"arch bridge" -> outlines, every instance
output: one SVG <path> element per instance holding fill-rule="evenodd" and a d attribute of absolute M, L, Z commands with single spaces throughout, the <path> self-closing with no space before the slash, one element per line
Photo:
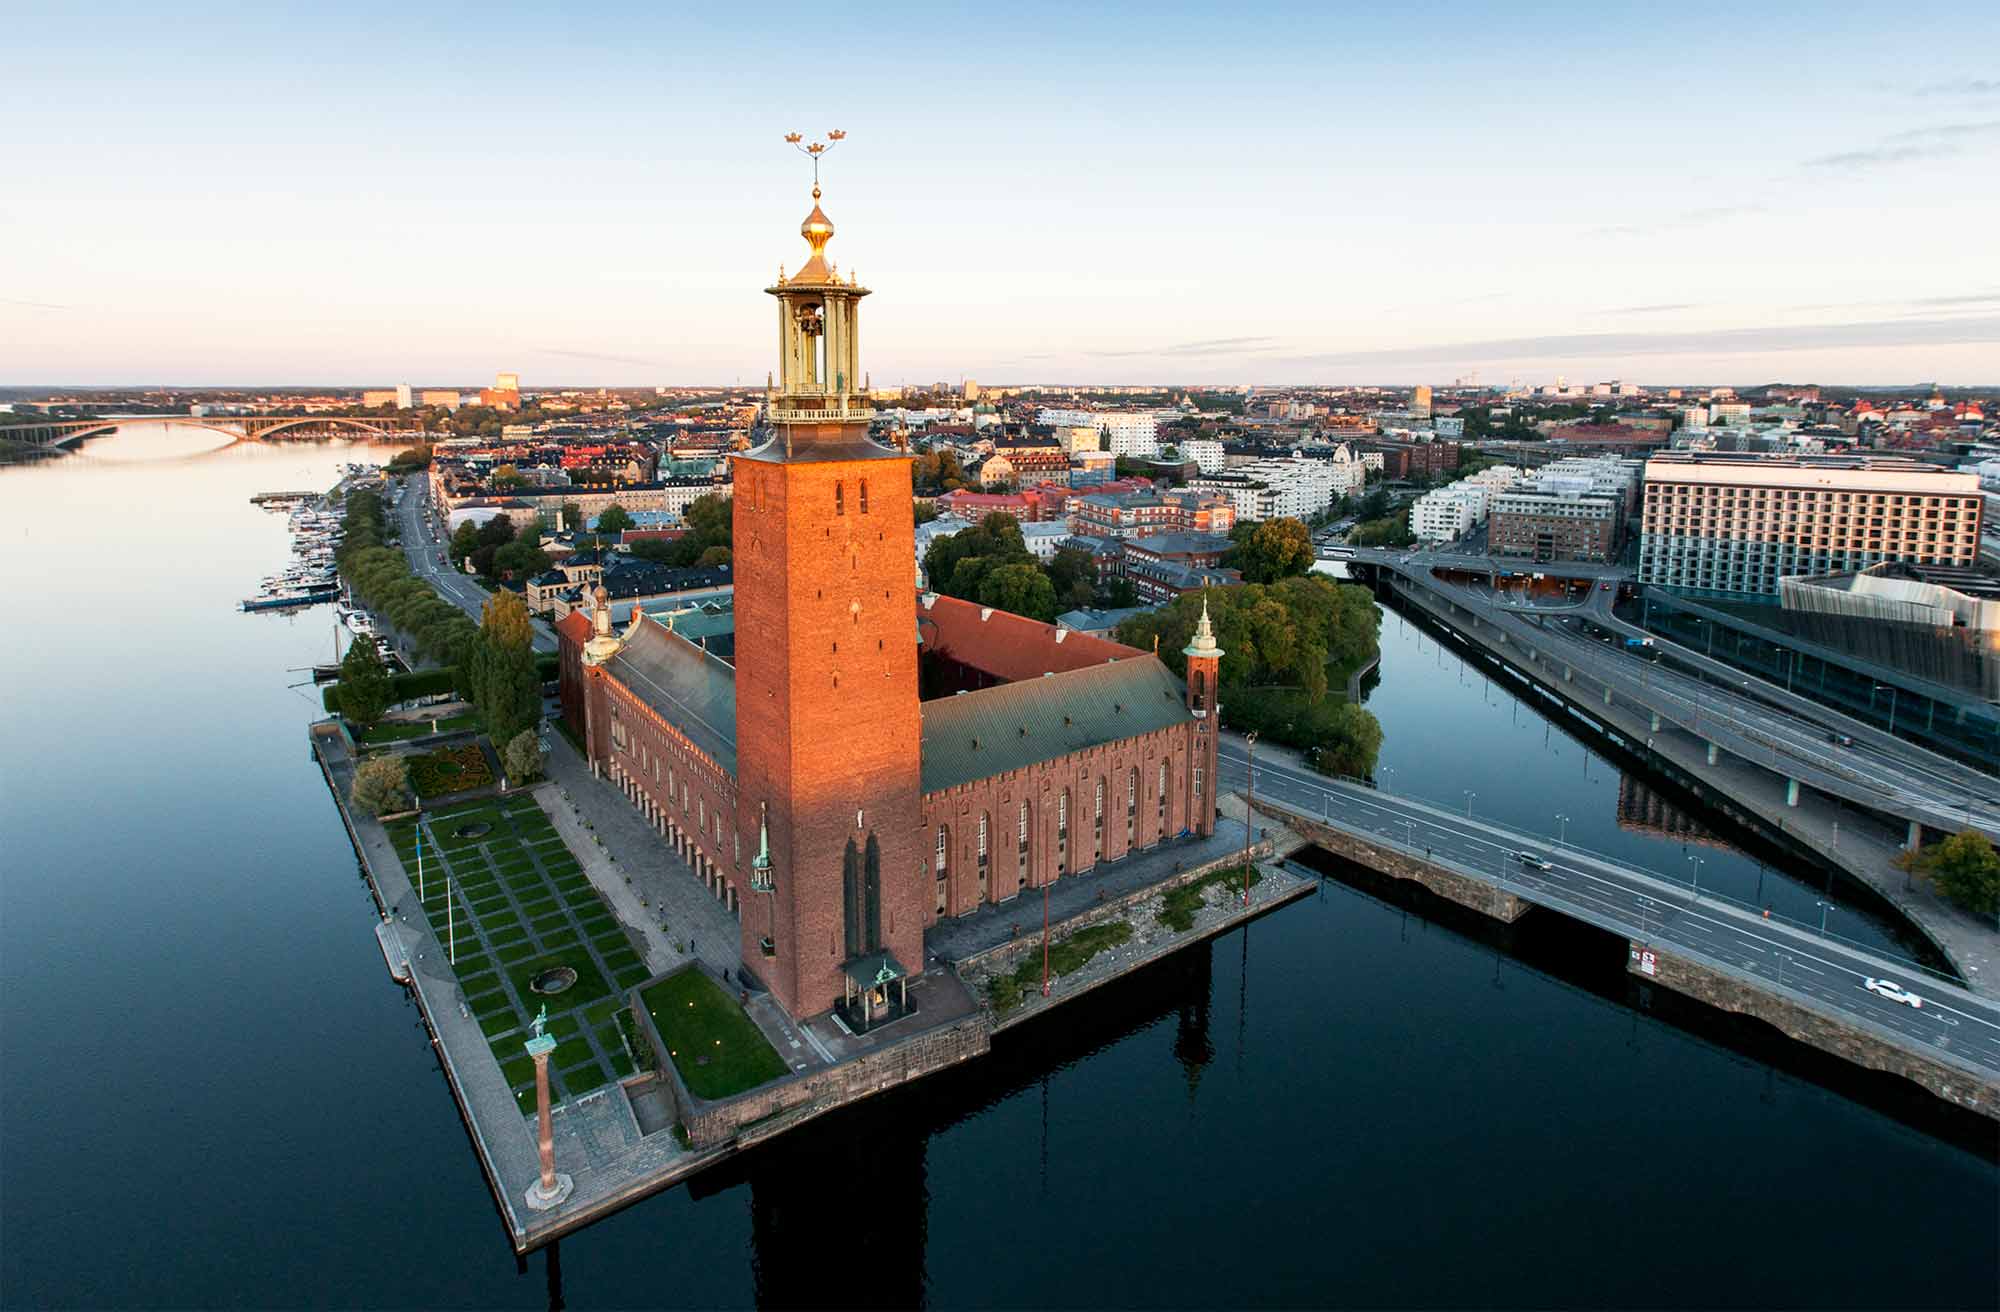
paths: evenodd
<path fill-rule="evenodd" d="M 144 423 L 205 429 L 242 441 L 333 436 L 352 436 L 384 441 L 420 437 L 423 431 L 420 419 L 401 417 L 363 417 L 317 414 L 293 415 L 213 416 L 143 415 L 81 420 L 57 420 L 0 427 L 0 437 L 32 446 L 50 448 L 72 446 L 130 424 Z"/>

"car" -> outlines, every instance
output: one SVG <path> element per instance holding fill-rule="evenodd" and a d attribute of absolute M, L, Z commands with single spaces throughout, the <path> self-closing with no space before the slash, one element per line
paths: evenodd
<path fill-rule="evenodd" d="M 1599 589 L 1602 591 L 1611 591 L 1611 585 L 1608 581 L 1599 583 Z"/>
<path fill-rule="evenodd" d="M 1854 746 L 1853 737 L 1835 732 L 1828 732 L 1828 742 L 1843 746 Z"/>
<path fill-rule="evenodd" d="M 1886 999 L 1920 1010 L 1924 1005 L 1921 997 L 1891 981 L 1869 977 L 1864 979 L 1863 987 Z"/>
<path fill-rule="evenodd" d="M 1549 871 L 1553 869 L 1553 863 L 1530 852 L 1523 851 L 1514 854 L 1522 864 L 1542 871 Z"/>

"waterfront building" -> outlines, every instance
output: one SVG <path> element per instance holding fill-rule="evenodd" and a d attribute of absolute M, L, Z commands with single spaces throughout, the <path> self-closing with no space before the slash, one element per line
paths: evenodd
<path fill-rule="evenodd" d="M 1154 654 L 914 588 L 911 456 L 870 439 L 871 408 L 859 380 L 858 307 L 868 291 L 825 260 L 834 225 L 814 207 L 801 228 L 812 253 L 803 268 L 765 290 L 778 301 L 781 352 L 764 444 L 734 455 L 734 627 L 756 635 L 726 660 L 637 608 L 622 633 L 613 630 L 608 604 L 559 622 L 561 703 L 596 772 L 612 778 L 739 922 L 740 965 L 796 1017 L 840 1008 L 850 1024 L 868 1026 L 897 1014 L 903 996 L 896 983 L 926 969 L 925 928 L 1183 835 L 1214 832 L 1218 649 L 1205 619 L 1189 651 L 1185 685 Z"/>
<path fill-rule="evenodd" d="M 1860 571 L 1886 561 L 1964 568 L 1977 562 L 1983 509 L 1976 475 L 1895 457 L 1756 456 L 1678 451 L 1656 455 L 1646 463 L 1640 556 L 1641 582 L 1694 590 L 1775 596 L 1784 577 Z"/>

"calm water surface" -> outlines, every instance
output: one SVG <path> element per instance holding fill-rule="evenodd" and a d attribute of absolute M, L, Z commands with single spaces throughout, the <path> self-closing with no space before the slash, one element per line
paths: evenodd
<path fill-rule="evenodd" d="M 0 1019 L 0 1301 L 8 1305 L 525 1307 L 657 1304 L 1234 1305 L 1991 1306 L 2000 1259 L 2000 1173 L 1980 1132 L 1877 1109 L 1883 1098 L 1630 991 L 1613 941 L 1528 920 L 1511 933 L 1405 910 L 1407 891 L 1328 881 L 1319 895 L 1003 1040 L 990 1061 L 828 1119 L 516 1264 L 413 1007 L 384 977 L 364 885 L 302 737 L 318 701 L 294 671 L 331 655 L 331 613 L 245 617 L 233 605 L 285 557 L 285 521 L 247 504 L 253 491 L 326 486 L 363 447 L 217 447 L 204 435 L 137 427 L 58 464 L 0 472 L 0 591 L 15 618 L 0 755 Z M 1549 831 L 1666 870 L 1683 868 L 1682 841 L 1633 826 L 1648 811 L 1618 773 L 1390 615 L 1373 706 L 1386 722 L 1392 785 Z M 1697 840 L 1704 875 L 1753 896 L 1758 861 Z M 1764 873 L 1766 898 L 1813 900 L 1811 879 Z M 1882 934 L 1849 915 L 1843 933 Z"/>

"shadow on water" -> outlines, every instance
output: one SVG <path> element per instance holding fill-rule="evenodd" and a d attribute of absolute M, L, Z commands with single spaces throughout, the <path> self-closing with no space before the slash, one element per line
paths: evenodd
<path fill-rule="evenodd" d="M 1991 1119 L 1942 1101 L 1900 1075 L 1868 1070 L 1795 1041 L 1762 1020 L 1722 1010 L 1636 977 L 1626 969 L 1628 950 L 1625 938 L 1538 907 L 1510 926 L 1442 898 L 1413 882 L 1398 880 L 1319 848 L 1306 848 L 1293 863 L 1336 881 L 1377 901 L 1493 951 L 1497 971 L 1501 958 L 1630 1011 L 1635 1029 L 1644 1019 L 1664 1024 L 1765 1068 L 1767 1076 L 1782 1074 L 1816 1085 L 1988 1162 L 2000 1163 L 2000 1142 Z"/>

